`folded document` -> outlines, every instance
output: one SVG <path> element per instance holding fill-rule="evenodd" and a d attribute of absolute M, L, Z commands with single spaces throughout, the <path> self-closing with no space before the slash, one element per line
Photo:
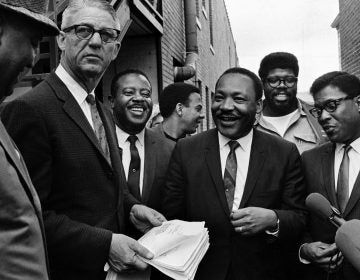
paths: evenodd
<path fill-rule="evenodd" d="M 154 227 L 138 240 L 138 242 L 154 254 L 154 258 L 150 260 L 142 258 L 143 261 L 151 265 L 170 277 L 176 280 L 193 280 L 199 264 L 206 252 L 209 246 L 209 239 L 208 230 L 204 227 L 205 223 L 203 222 L 187 222 L 179 220 L 166 221 L 160 227 Z M 110 270 L 107 275 L 110 276 L 109 273 L 115 273 Z M 111 278 L 115 280 L 119 278 Z"/>

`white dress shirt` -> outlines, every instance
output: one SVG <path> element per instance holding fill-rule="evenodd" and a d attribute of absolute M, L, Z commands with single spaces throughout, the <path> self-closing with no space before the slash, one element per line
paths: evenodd
<path fill-rule="evenodd" d="M 358 138 L 350 144 L 351 148 L 348 152 L 349 158 L 349 196 L 350 196 L 354 186 L 354 184 L 359 173 L 360 169 L 360 138 Z M 340 167 L 344 152 L 344 144 L 336 144 L 334 162 L 334 172 L 335 186 L 335 190 L 337 190 L 337 180 Z"/>
<path fill-rule="evenodd" d="M 246 180 L 248 171 L 250 157 L 251 147 L 253 136 L 253 129 L 247 135 L 241 138 L 236 140 L 240 145 L 235 151 L 237 161 L 236 184 L 234 195 L 233 207 L 232 208 L 233 211 L 238 209 L 243 195 Z M 222 175 L 224 176 L 226 161 L 229 154 L 230 148 L 228 142 L 232 140 L 224 136 L 219 132 L 218 133 L 219 145 L 221 164 Z"/>
<path fill-rule="evenodd" d="M 86 98 L 88 94 L 86 90 L 79 85 L 62 66 L 60 63 L 55 72 L 55 73 L 65 85 L 73 96 L 79 105 L 85 116 L 88 121 L 93 129 L 94 129 L 93 120 L 92 120 L 90 104 L 86 101 Z M 89 94 L 91 94 L 95 97 L 94 91 L 93 91 Z"/>
<path fill-rule="evenodd" d="M 119 147 L 122 149 L 122 163 L 123 165 L 126 178 L 127 180 L 128 176 L 129 168 L 131 160 L 130 146 L 130 142 L 126 140 L 131 135 L 125 132 L 117 126 L 116 127 L 116 133 Z M 135 143 L 135 145 L 138 150 L 139 155 L 140 159 L 140 182 L 139 180 L 140 195 L 142 195 L 144 172 L 145 145 L 144 140 L 145 142 L 145 129 L 144 129 L 139 133 L 135 135 L 139 138 L 138 139 Z"/>

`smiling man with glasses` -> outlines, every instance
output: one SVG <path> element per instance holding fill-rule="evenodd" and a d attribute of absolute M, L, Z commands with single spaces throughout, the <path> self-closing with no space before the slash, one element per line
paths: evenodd
<path fill-rule="evenodd" d="M 284 52 L 276 52 L 265 56 L 261 62 L 259 71 L 259 75 L 263 84 L 265 99 L 262 113 L 257 116 L 256 126 L 259 129 L 281 137 L 296 144 L 300 153 L 314 147 L 319 144 L 325 142 L 326 138 L 324 133 L 314 117 L 312 117 L 309 111 L 309 106 L 304 102 L 297 98 L 297 85 L 299 69 L 297 58 L 293 54 Z"/>
<path fill-rule="evenodd" d="M 345 72 L 335 71 L 326 74 L 315 80 L 310 90 L 314 98 L 314 108 L 310 110 L 323 128 L 331 142 L 302 153 L 304 175 L 306 180 L 307 193 L 318 192 L 327 198 L 333 206 L 337 208 L 345 220 L 360 219 L 360 87 L 360 80 L 355 76 Z M 326 220 L 319 218 L 310 212 L 308 232 L 305 236 L 304 243 L 300 248 L 301 261 L 307 264 L 305 268 L 309 277 L 303 279 L 342 279 L 347 280 L 360 279 L 360 273 L 341 255 L 334 242 L 336 228 Z"/>
<path fill-rule="evenodd" d="M 113 270 L 119 272 L 146 268 L 147 264 L 141 260 L 140 256 L 148 258 L 153 255 L 133 239 L 123 234 L 126 230 L 124 226 L 131 210 L 130 220 L 140 227 L 144 221 L 145 226 L 161 224 L 162 215 L 143 205 L 127 193 L 126 182 L 116 139 L 115 126 L 109 113 L 95 96 L 94 91 L 108 66 L 117 56 L 120 46 L 118 39 L 120 24 L 113 7 L 106 0 L 71 0 L 64 11 L 58 43 L 61 53 L 61 61 L 55 72 L 28 93 L 10 103 L 2 113 L 4 123 L 21 151 L 29 168 L 29 172 L 42 203 L 52 279 L 101 280 L 105 279 L 104 266 L 106 261 Z"/>

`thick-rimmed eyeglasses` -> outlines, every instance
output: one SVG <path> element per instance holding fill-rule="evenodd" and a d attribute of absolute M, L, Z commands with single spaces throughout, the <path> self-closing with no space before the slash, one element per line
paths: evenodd
<path fill-rule="evenodd" d="M 63 29 L 64 32 L 69 32 L 73 30 L 78 39 L 85 40 L 90 40 L 96 32 L 99 33 L 100 36 L 103 43 L 110 43 L 114 42 L 118 39 L 120 32 L 119 30 L 110 28 L 98 29 L 93 28 L 92 26 L 86 25 L 74 25 Z"/>
<path fill-rule="evenodd" d="M 322 114 L 323 110 L 324 110 L 330 113 L 336 111 L 341 102 L 345 100 L 352 99 L 353 98 L 348 96 L 328 101 L 325 104 L 321 105 L 317 105 L 313 108 L 309 110 L 312 115 L 316 118 L 320 118 L 320 117 Z"/>
<path fill-rule="evenodd" d="M 282 81 L 287 88 L 291 88 L 294 87 L 297 82 L 297 77 L 291 76 L 287 76 L 282 78 L 278 77 L 270 77 L 266 78 L 266 82 L 268 83 L 270 87 L 274 88 L 278 88 L 280 85 Z"/>

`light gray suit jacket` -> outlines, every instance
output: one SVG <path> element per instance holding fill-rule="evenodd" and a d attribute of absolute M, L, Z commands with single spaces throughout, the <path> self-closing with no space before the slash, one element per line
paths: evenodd
<path fill-rule="evenodd" d="M 25 165 L 14 144 L 0 121 L 0 279 L 17 279 L 44 280 L 49 278 L 48 273 L 47 254 L 45 244 L 45 238 L 39 198 L 33 186 Z"/>

